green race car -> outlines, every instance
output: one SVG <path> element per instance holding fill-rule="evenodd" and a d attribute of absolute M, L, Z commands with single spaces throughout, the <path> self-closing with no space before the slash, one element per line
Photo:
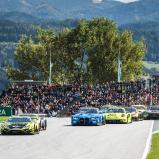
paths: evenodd
<path fill-rule="evenodd" d="M 38 114 L 19 114 L 19 116 L 24 117 L 30 117 L 31 119 L 35 124 L 38 129 L 39 132 L 41 129 L 41 120 Z"/>
<path fill-rule="evenodd" d="M 120 107 L 112 107 L 114 108 L 110 108 L 106 114 L 106 123 L 130 123 L 132 122 L 132 118 L 131 113 L 127 113 L 125 109 Z"/>
<path fill-rule="evenodd" d="M 34 121 L 32 121 L 30 117 L 24 117 L 14 116 L 16 117 L 11 117 L 7 120 L 1 124 L 1 135 L 14 134 L 33 134 L 38 133 L 38 128 L 36 126 Z"/>

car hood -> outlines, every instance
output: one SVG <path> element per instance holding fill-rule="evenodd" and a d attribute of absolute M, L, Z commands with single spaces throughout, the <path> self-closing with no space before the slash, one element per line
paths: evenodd
<path fill-rule="evenodd" d="M 133 115 L 135 115 L 139 113 L 137 112 L 127 112 L 129 113 Z"/>
<path fill-rule="evenodd" d="M 159 110 L 149 110 L 146 112 L 151 113 L 159 113 Z"/>
<path fill-rule="evenodd" d="M 82 118 L 88 117 L 92 117 L 90 118 L 97 117 L 100 115 L 98 114 L 77 114 L 72 117 L 75 117 L 81 118 L 84 117 Z"/>
<path fill-rule="evenodd" d="M 115 116 L 120 116 L 125 113 L 107 113 L 106 116 L 117 117 Z"/>
<path fill-rule="evenodd" d="M 29 123 L 27 122 L 6 122 L 5 124 L 9 126 L 9 125 L 14 126 L 25 126 Z"/>
<path fill-rule="evenodd" d="M 108 113 L 108 110 L 101 110 L 102 113 Z"/>
<path fill-rule="evenodd" d="M 142 113 L 146 111 L 143 109 L 137 109 L 139 110 L 137 111 Z"/>

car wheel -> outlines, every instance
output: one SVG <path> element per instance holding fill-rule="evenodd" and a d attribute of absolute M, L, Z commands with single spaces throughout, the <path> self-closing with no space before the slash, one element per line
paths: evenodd
<path fill-rule="evenodd" d="M 105 125 L 106 123 L 106 119 L 104 117 L 102 120 L 102 124 Z"/>
<path fill-rule="evenodd" d="M 43 125 L 40 123 L 38 127 L 39 131 L 43 129 Z"/>
<path fill-rule="evenodd" d="M 43 124 L 43 128 L 42 126 L 43 130 L 46 130 L 46 126 L 44 122 Z"/>
<path fill-rule="evenodd" d="M 103 125 L 102 121 L 101 123 L 98 123 L 97 126 L 99 126 Z"/>
<path fill-rule="evenodd" d="M 142 115 L 141 113 L 140 118 L 141 121 L 144 120 L 143 113 Z"/>
<path fill-rule="evenodd" d="M 45 120 L 45 126 L 47 129 L 47 120 Z"/>
<path fill-rule="evenodd" d="M 135 121 L 139 121 L 139 118 L 137 117 L 136 116 Z"/>
<path fill-rule="evenodd" d="M 44 130 L 48 129 L 47 128 L 47 125 L 45 123 L 44 125 Z"/>

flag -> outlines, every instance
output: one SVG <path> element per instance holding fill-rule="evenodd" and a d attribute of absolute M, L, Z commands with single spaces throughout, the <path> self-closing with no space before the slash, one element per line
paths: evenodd
<path fill-rule="evenodd" d="M 119 83 L 122 79 L 122 63 L 119 57 L 118 58 L 118 81 Z"/>

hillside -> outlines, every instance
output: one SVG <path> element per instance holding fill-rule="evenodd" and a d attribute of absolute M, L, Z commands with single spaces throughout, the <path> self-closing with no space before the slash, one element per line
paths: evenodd
<path fill-rule="evenodd" d="M 41 19 L 36 17 L 22 12 L 17 12 L 18 11 L 14 12 L 1 12 L 0 14 L 0 18 L 2 21 L 5 20 L 16 22 L 32 23 L 37 23 L 41 22 Z"/>
<path fill-rule="evenodd" d="M 35 34 L 37 26 L 40 26 L 44 28 L 53 28 L 53 29 L 58 31 L 60 29 L 64 27 L 69 27 L 69 28 L 77 26 L 78 20 L 68 20 L 70 19 L 63 21 L 48 21 L 41 23 L 37 24 L 21 23 L 20 22 L 16 23 L 11 21 L 5 20 L 0 21 L 0 57 L 1 55 L 0 63 L 0 67 L 5 68 L 8 64 L 14 66 L 15 66 L 14 56 L 14 52 L 16 45 L 22 34 L 27 36 Z M 134 40 L 138 40 L 142 38 L 144 39 L 148 50 L 146 56 L 145 55 L 145 60 L 150 61 L 158 61 L 159 63 L 159 32 L 158 34 L 159 26 L 159 22 L 153 22 L 149 21 L 151 22 L 144 22 L 129 24 L 123 25 L 118 28 L 121 30 L 129 30 L 133 32 L 133 34 Z"/>
<path fill-rule="evenodd" d="M 4 90 L 8 83 L 7 76 L 5 72 L 6 71 L 3 71 L 0 67 L 0 93 L 1 95 L 1 91 Z"/>
<path fill-rule="evenodd" d="M 159 22 L 150 21 L 148 22 L 144 22 L 129 24 L 121 26 L 120 27 L 121 30 L 128 30 L 132 31 L 134 39 L 135 40 L 144 39 L 147 49 L 147 53 L 145 57 L 145 60 L 150 61 L 155 61 L 159 62 L 159 31 L 158 33 L 159 27 Z"/>
<path fill-rule="evenodd" d="M 19 39 L 21 35 L 28 35 L 32 34 L 31 35 L 35 34 L 35 32 L 36 26 L 31 24 L 22 23 L 18 22 L 14 22 L 6 20 L 1 20 L 0 23 L 0 42 L 17 42 Z"/>
<path fill-rule="evenodd" d="M 8 64 L 14 66 L 16 65 L 14 59 L 14 54 L 15 48 L 19 39 L 23 35 L 34 35 L 37 27 L 48 28 L 53 28 L 56 32 L 62 28 L 67 27 L 71 28 L 76 26 L 78 22 L 81 18 L 91 19 L 93 17 L 102 16 L 110 18 L 116 20 L 119 26 L 120 31 L 126 29 L 132 31 L 133 33 L 134 40 L 138 40 L 142 38 L 145 40 L 148 51 L 145 57 L 145 60 L 152 61 L 159 61 L 159 32 L 158 34 L 159 26 L 159 9 L 159 0 L 142 0 L 135 2 L 127 4 L 111 0 L 104 0 L 100 3 L 95 3 L 95 0 L 31 0 L 14 0 L 14 4 L 9 0 L 1 0 L 0 3 L 0 55 L 0 67 L 5 68 Z"/>
<path fill-rule="evenodd" d="M 0 68 L 4 68 L 9 65 L 14 66 L 16 66 L 14 58 L 14 52 L 17 45 L 17 43 L 22 35 L 27 36 L 32 36 L 36 33 L 37 27 L 47 28 L 51 28 L 57 31 L 65 27 L 67 27 L 71 28 L 76 26 L 78 22 L 78 20 L 71 20 L 67 19 L 69 20 L 59 21 L 46 21 L 42 23 L 40 20 L 37 24 L 37 22 L 33 24 L 32 23 L 16 22 L 11 21 L 7 20 L 1 20 L 0 23 Z"/>
<path fill-rule="evenodd" d="M 85 18 L 89 19 L 90 18 L 102 16 L 110 18 L 116 21 L 120 24 L 124 24 L 137 22 L 144 21 L 149 21 L 151 20 L 158 21 L 159 9 L 158 11 L 159 5 L 159 1 L 157 0 L 142 0 L 131 3 L 123 3 L 111 0 L 104 0 L 100 3 L 93 3 L 96 1 L 90 0 L 44 0 L 14 0 L 14 3 L 11 3 L 10 0 L 1 0 L 0 3 L 1 8 L 0 9 L 0 15 L 9 14 L 9 12 L 13 13 L 17 12 L 22 13 L 25 19 L 26 20 L 30 21 L 31 20 L 35 21 L 39 20 L 44 21 L 49 19 L 54 20 L 77 19 Z M 15 15 L 11 15 L 8 17 L 18 20 Z M 22 21 L 22 17 L 19 19 Z"/>

